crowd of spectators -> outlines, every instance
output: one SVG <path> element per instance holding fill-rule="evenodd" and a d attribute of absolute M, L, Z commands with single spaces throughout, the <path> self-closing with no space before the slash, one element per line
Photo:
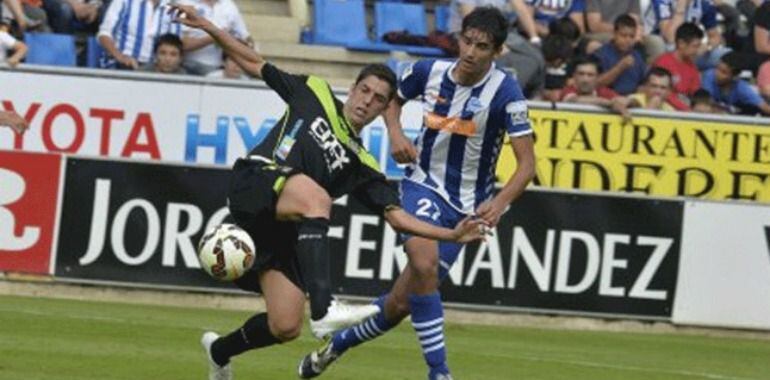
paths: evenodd
<path fill-rule="evenodd" d="M 450 0 L 450 32 L 459 31 L 461 18 L 478 6 L 499 7 L 510 19 L 511 29 L 497 66 L 516 74 L 528 99 L 597 104 L 624 115 L 632 108 L 756 115 L 770 113 L 770 0 Z M 102 49 L 99 66 L 104 68 L 240 79 L 247 78 L 206 33 L 173 23 L 168 0 L 1 0 L 3 5 L 0 20 L 0 59 L 13 67 L 22 61 L 27 49 L 21 37 L 23 33 L 46 32 L 95 36 Z M 177 0 L 183 4 L 193 5 L 206 17 L 248 45 L 254 46 L 242 16 L 233 0 Z"/>
<path fill-rule="evenodd" d="M 497 62 L 499 67 L 509 70 L 517 76 L 528 99 L 596 104 L 625 115 L 632 106 L 651 109 L 770 116 L 770 0 L 451 0 L 451 32 L 459 31 L 459 20 L 477 6 L 493 6 L 502 9 L 510 18 L 511 28 L 503 55 Z"/>
<path fill-rule="evenodd" d="M 238 67 L 231 62 L 209 36 L 198 30 L 187 28 L 173 21 L 169 0 L 2 0 L 2 12 L 0 18 L 0 59 L 15 67 L 28 51 L 22 37 L 24 33 L 47 32 L 96 38 L 102 51 L 98 60 L 98 68 L 128 70 L 173 74 L 183 74 L 238 79 L 246 79 Z M 179 4 L 191 5 L 221 28 L 228 31 L 245 44 L 254 46 L 240 11 L 232 0 L 178 0 Z"/>

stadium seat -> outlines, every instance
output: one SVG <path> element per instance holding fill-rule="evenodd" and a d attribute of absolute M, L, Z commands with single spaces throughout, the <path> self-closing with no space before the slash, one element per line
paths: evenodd
<path fill-rule="evenodd" d="M 337 45 L 344 45 L 358 43 L 364 43 L 368 40 L 366 24 L 366 17 L 364 4 L 364 0 L 316 0 L 314 3 L 314 10 L 313 33 L 312 40 L 314 44 Z"/>
<path fill-rule="evenodd" d="M 445 56 L 444 52 L 437 48 L 413 45 L 390 44 L 383 41 L 383 38 L 386 33 L 394 31 L 405 31 L 412 35 L 421 36 L 428 36 L 427 21 L 425 9 L 422 4 L 393 2 L 387 1 L 378 1 L 374 7 L 374 25 L 376 40 L 374 41 L 359 42 L 348 44 L 347 48 L 358 50 L 381 51 L 389 51 L 396 50 L 405 51 L 412 54 L 434 56 Z"/>
<path fill-rule="evenodd" d="M 62 66 L 76 66 L 77 56 L 75 44 L 75 37 L 71 35 L 44 33 L 25 33 L 25 42 L 29 48 L 25 63 L 36 64 Z"/>
<path fill-rule="evenodd" d="M 100 67 L 99 62 L 101 57 L 103 53 L 103 49 L 95 37 L 88 37 L 87 41 L 86 52 L 86 67 L 92 68 L 96 68 Z"/>
<path fill-rule="evenodd" d="M 447 33 L 449 32 L 450 9 L 448 5 L 438 5 L 434 7 L 435 25 L 435 30 Z"/>

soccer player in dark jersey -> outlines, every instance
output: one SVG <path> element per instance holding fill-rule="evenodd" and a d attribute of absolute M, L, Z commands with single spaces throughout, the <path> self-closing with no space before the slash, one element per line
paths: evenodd
<path fill-rule="evenodd" d="M 395 93 L 396 79 L 391 70 L 382 65 L 370 65 L 362 70 L 344 103 L 334 97 L 328 84 L 318 77 L 288 74 L 268 63 L 252 49 L 242 44 L 188 6 L 176 6 L 177 20 L 185 25 L 204 30 L 251 76 L 263 79 L 287 104 L 287 110 L 268 136 L 245 157 L 235 162 L 228 197 L 230 211 L 237 224 L 252 235 L 258 251 L 254 266 L 235 283 L 244 290 L 262 291 L 268 312 L 256 314 L 240 328 L 223 337 L 209 331 L 201 337 L 210 361 L 210 379 L 227 379 L 231 377 L 229 359 L 245 351 L 291 340 L 298 336 L 302 325 L 304 298 L 303 288 L 309 291 L 311 303 L 311 330 L 320 338 L 342 328 L 353 325 L 378 312 L 379 308 L 373 305 L 355 307 L 332 301 L 330 282 L 327 234 L 332 200 L 346 194 L 352 195 L 374 210 L 380 212 L 394 229 L 439 240 L 466 242 L 481 238 L 483 222 L 468 217 L 454 229 L 443 228 L 418 220 L 400 208 L 397 191 L 389 185 L 378 169 L 377 161 L 362 147 L 358 132 L 385 110 Z"/>

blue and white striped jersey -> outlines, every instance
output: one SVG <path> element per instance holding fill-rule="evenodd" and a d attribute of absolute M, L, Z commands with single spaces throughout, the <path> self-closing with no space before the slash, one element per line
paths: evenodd
<path fill-rule="evenodd" d="M 495 168 L 506 131 L 513 138 L 533 133 L 529 122 L 527 105 L 518 83 L 512 76 L 492 66 L 484 78 L 473 87 L 458 85 L 450 74 L 456 61 L 420 60 L 405 70 L 399 82 L 399 96 L 405 99 L 421 99 L 423 110 L 423 123 L 420 134 L 415 141 L 418 157 L 416 163 L 409 165 L 405 171 L 406 179 L 427 187 L 438 193 L 460 212 L 471 213 L 480 204 L 491 197 L 495 182 Z"/>
<path fill-rule="evenodd" d="M 112 0 L 106 12 L 99 30 L 98 35 L 105 35 L 111 37 L 119 51 L 135 59 L 142 64 L 150 63 L 156 39 L 163 34 L 170 33 L 178 35 L 181 33 L 181 24 L 172 22 L 172 15 L 168 14 L 168 0 L 161 0 L 156 7 L 152 0 Z M 109 67 L 115 64 L 113 60 L 103 57 L 102 66 Z"/>

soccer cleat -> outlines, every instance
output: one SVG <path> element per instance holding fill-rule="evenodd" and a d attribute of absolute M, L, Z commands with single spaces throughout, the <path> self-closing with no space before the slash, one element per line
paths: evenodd
<path fill-rule="evenodd" d="M 371 304 L 367 305 L 351 305 L 332 300 L 325 316 L 319 320 L 311 320 L 310 324 L 313 335 L 319 339 L 323 339 L 337 331 L 357 324 L 376 314 L 380 311 L 379 307 Z"/>
<path fill-rule="evenodd" d="M 322 374 L 325 369 L 340 356 L 333 350 L 332 339 L 328 338 L 323 346 L 307 355 L 301 360 L 298 369 L 299 378 L 308 379 L 316 377 Z"/>
<path fill-rule="evenodd" d="M 204 333 L 201 339 L 201 343 L 205 350 L 209 365 L 209 380 L 232 380 L 233 377 L 231 364 L 229 363 L 224 366 L 219 366 L 213 359 L 211 355 L 211 347 L 214 341 L 218 339 L 220 335 L 209 331 Z"/>

